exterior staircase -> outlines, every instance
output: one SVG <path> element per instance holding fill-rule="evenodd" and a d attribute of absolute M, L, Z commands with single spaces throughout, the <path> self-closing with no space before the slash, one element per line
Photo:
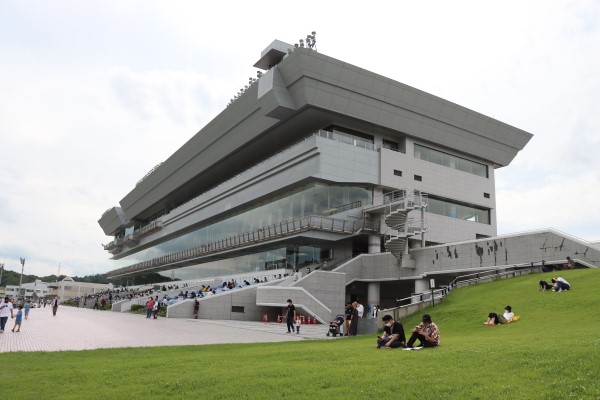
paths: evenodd
<path fill-rule="evenodd" d="M 407 216 L 412 210 L 420 210 L 427 207 L 428 201 L 427 195 L 414 190 L 408 190 L 404 189 L 393 193 L 386 197 L 385 222 L 388 228 L 384 235 L 385 241 L 385 248 L 397 258 L 400 264 L 404 255 L 408 255 L 408 238 L 426 231 L 424 220 L 420 218 L 416 220 Z"/>

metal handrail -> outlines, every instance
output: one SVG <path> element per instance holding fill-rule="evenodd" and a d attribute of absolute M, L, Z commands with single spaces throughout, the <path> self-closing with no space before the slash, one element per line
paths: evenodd
<path fill-rule="evenodd" d="M 396 299 L 396 307 L 385 309 L 393 312 L 405 307 L 412 305 L 431 301 L 433 295 L 433 300 L 438 300 L 443 299 L 450 294 L 452 290 L 462 282 L 469 284 L 476 284 L 488 279 L 491 277 L 498 278 L 502 276 L 513 274 L 513 275 L 518 271 L 530 269 L 532 273 L 536 269 L 542 268 L 539 266 L 535 266 L 527 264 L 522 266 L 516 265 L 509 265 L 487 270 L 459 276 L 455 278 L 448 285 L 432 291 L 431 290 L 424 292 L 411 294 L 411 296 L 400 299 Z M 514 269 L 511 271 L 506 271 L 509 269 Z M 406 303 L 408 304 L 401 305 L 401 303 Z M 415 301 L 418 296 L 419 300 Z"/>
<path fill-rule="evenodd" d="M 352 221 L 325 217 L 316 215 L 309 215 L 254 230 L 203 244 L 191 249 L 187 249 L 118 269 L 112 272 L 111 276 L 127 274 L 151 268 L 155 268 L 177 262 L 187 261 L 214 253 L 254 244 L 313 229 L 350 234 L 366 229 L 371 230 L 376 229 L 373 220 L 365 219 Z"/>

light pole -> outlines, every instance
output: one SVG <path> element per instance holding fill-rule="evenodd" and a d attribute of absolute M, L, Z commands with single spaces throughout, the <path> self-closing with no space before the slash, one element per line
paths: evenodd
<path fill-rule="evenodd" d="M 421 246 L 422 248 L 426 247 L 425 232 L 425 209 L 428 205 L 424 202 L 422 202 L 421 207 Z"/>
<path fill-rule="evenodd" d="M 4 263 L 0 263 L 0 286 L 1 286 L 3 271 L 4 267 Z"/>
<path fill-rule="evenodd" d="M 22 269 L 20 277 L 19 292 L 18 290 L 19 297 L 21 294 L 22 279 L 24 268 L 25 262 L 25 258 L 20 258 L 20 262 L 22 266 Z M 18 297 L 17 300 L 18 302 Z"/>

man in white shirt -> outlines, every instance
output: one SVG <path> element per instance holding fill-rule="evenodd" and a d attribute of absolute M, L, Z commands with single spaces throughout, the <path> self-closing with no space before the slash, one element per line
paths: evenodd
<path fill-rule="evenodd" d="M 356 306 L 358 313 L 359 318 L 362 318 L 364 314 L 364 306 L 360 303 L 357 300 L 357 306 Z"/>
<path fill-rule="evenodd" d="M 6 296 L 3 301 L 0 305 L 0 333 L 2 333 L 3 332 L 8 319 L 9 314 L 11 318 L 14 318 L 13 310 L 13 306 L 8 296 Z"/>

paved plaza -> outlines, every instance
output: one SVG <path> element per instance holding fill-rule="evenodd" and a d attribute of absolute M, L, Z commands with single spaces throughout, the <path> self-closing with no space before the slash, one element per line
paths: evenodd
<path fill-rule="evenodd" d="M 31 309 L 28 320 L 23 319 L 20 333 L 13 333 L 14 320 L 9 318 L 5 332 L 0 334 L 0 352 L 85 350 L 105 348 L 140 347 L 213 344 L 293 341 L 311 339 L 326 339 L 328 325 L 301 325 L 301 334 L 286 334 L 286 324 L 239 321 L 228 321 L 160 318 L 147 320 L 144 315 L 94 310 L 60 306 L 55 318 L 50 307 Z"/>

